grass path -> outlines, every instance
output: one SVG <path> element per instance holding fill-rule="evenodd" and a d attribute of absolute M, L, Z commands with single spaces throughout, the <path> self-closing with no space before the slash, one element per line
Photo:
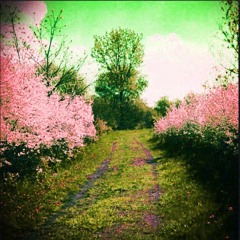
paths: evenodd
<path fill-rule="evenodd" d="M 216 216 L 218 205 L 207 192 L 192 179 L 188 167 L 179 159 L 166 158 L 163 153 L 150 141 L 151 134 L 150 130 L 134 130 L 132 131 L 116 131 L 102 137 L 100 142 L 93 147 L 92 152 L 98 150 L 98 159 L 96 164 L 81 183 L 79 187 L 57 211 L 52 215 L 38 231 L 31 234 L 26 239 L 92 239 L 127 239 L 205 239 L 225 239 L 221 216 Z M 102 148 L 97 148 L 99 143 Z"/>

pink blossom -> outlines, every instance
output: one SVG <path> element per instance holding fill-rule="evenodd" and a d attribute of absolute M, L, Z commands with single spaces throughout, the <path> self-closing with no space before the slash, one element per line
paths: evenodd
<path fill-rule="evenodd" d="M 96 131 L 93 122 L 93 117 L 91 105 L 85 101 L 83 97 L 76 97 L 72 100 L 67 96 L 65 100 L 61 101 L 57 93 L 53 93 L 50 98 L 47 95 L 49 90 L 42 81 L 42 76 L 35 76 L 36 68 L 33 62 L 25 61 L 20 62 L 11 57 L 12 55 L 7 56 L 1 56 L 1 100 L 2 104 L 1 109 L 1 139 L 17 143 L 26 142 L 29 148 L 33 148 L 37 147 L 42 143 L 50 145 L 56 140 L 63 138 L 68 142 L 70 147 L 78 146 L 82 146 L 84 137 L 95 137 Z"/>
<path fill-rule="evenodd" d="M 201 126 L 206 126 L 208 125 L 213 127 L 220 126 L 225 126 L 226 124 L 230 124 L 236 129 L 238 125 L 238 85 L 230 83 L 227 88 L 222 87 L 218 87 L 204 95 L 196 95 L 190 99 L 192 100 L 189 105 L 185 100 L 179 108 L 174 107 L 168 112 L 167 116 L 159 120 L 155 124 L 155 129 L 156 133 L 164 132 L 168 129 L 172 127 L 179 129 L 187 122 L 194 122 Z"/>
<path fill-rule="evenodd" d="M 42 80 L 43 76 L 36 76 L 37 66 L 45 59 L 39 54 L 40 44 L 31 31 L 26 25 L 22 23 L 15 24 L 15 30 L 18 40 L 18 45 L 20 53 L 20 60 L 17 53 L 16 48 L 12 43 L 13 35 L 11 32 L 11 26 L 6 25 L 1 28 L 1 33 L 5 35 L 5 39 L 1 46 L 1 80 L 0 84 L 1 90 L 1 114 L 0 118 L 1 130 L 1 140 L 5 140 L 10 143 L 17 143 L 25 142 L 29 148 L 37 148 L 41 144 L 51 145 L 57 140 L 64 138 L 68 143 L 70 147 L 79 146 L 83 146 L 85 137 L 96 137 L 96 131 L 93 122 L 94 120 L 92 112 L 91 103 L 87 103 L 83 97 L 76 97 L 72 100 L 67 96 L 62 102 L 59 95 L 55 92 L 48 98 L 48 93 L 50 89 L 46 87 Z M 30 5 L 36 4 L 32 2 L 16 2 L 14 3 L 22 12 L 29 13 L 30 9 Z M 45 4 L 37 2 L 36 7 L 41 5 L 44 9 Z"/>

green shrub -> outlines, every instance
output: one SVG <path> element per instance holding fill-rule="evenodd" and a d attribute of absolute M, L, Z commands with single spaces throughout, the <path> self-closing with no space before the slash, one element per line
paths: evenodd
<path fill-rule="evenodd" d="M 98 118 L 99 119 L 103 120 L 106 124 L 114 130 L 119 129 L 120 123 L 120 118 L 124 123 L 124 129 L 133 129 L 148 128 L 153 127 L 155 116 L 156 118 L 156 113 L 153 109 L 149 107 L 141 100 L 132 101 L 125 104 L 124 108 L 124 112 L 122 118 L 120 116 L 120 111 L 118 105 L 105 99 L 99 97 L 95 97 L 93 103 L 92 107 L 96 123 Z"/>

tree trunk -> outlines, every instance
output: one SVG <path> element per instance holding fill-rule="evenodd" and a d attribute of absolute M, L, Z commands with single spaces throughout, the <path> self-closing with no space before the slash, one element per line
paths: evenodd
<path fill-rule="evenodd" d="M 119 104 L 119 111 L 120 115 L 119 120 L 119 124 L 118 128 L 120 129 L 124 129 L 125 128 L 124 117 L 124 113 L 125 115 L 124 110 L 124 104 L 123 91 L 120 92 L 119 102 L 120 106 Z"/>

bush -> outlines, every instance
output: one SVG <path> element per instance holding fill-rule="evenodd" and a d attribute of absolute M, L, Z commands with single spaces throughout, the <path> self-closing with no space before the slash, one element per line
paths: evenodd
<path fill-rule="evenodd" d="M 62 167 L 67 165 L 71 160 L 71 155 L 74 150 L 71 153 L 65 139 L 57 140 L 51 147 L 43 144 L 37 149 L 28 148 L 26 144 L 22 143 L 23 144 L 8 143 L 6 142 L 2 143 L 1 148 L 2 152 L 1 157 L 1 161 L 2 165 L 0 168 L 0 177 L 6 181 L 8 181 L 8 176 L 13 175 L 17 176 L 17 179 L 21 181 L 27 178 L 30 180 L 35 181 L 39 173 L 46 172 L 53 173 L 57 171 L 58 167 Z"/>
<path fill-rule="evenodd" d="M 225 194 L 225 200 L 232 202 L 236 205 L 237 174 L 238 152 L 238 85 L 230 84 L 226 87 L 218 87 L 204 95 L 193 95 L 190 102 L 184 101 L 179 108 L 174 107 L 168 113 L 166 117 L 159 120 L 155 123 L 155 128 L 156 138 L 159 142 L 161 146 L 171 153 L 184 155 L 186 161 L 191 167 L 196 176 L 205 186 L 213 191 L 216 191 L 218 196 L 221 197 Z"/>
<path fill-rule="evenodd" d="M 123 118 L 124 124 L 125 129 L 148 128 L 152 127 L 154 123 L 154 119 L 156 115 L 156 113 L 153 109 L 149 107 L 141 100 L 136 100 L 138 101 L 133 101 L 126 104 L 124 108 L 124 114 Z M 101 119 L 110 127 L 115 130 L 119 129 L 120 123 L 120 112 L 117 106 L 113 103 L 112 103 L 105 99 L 99 97 L 95 97 L 93 103 L 92 107 L 94 115 L 95 122 L 99 119 Z"/>

